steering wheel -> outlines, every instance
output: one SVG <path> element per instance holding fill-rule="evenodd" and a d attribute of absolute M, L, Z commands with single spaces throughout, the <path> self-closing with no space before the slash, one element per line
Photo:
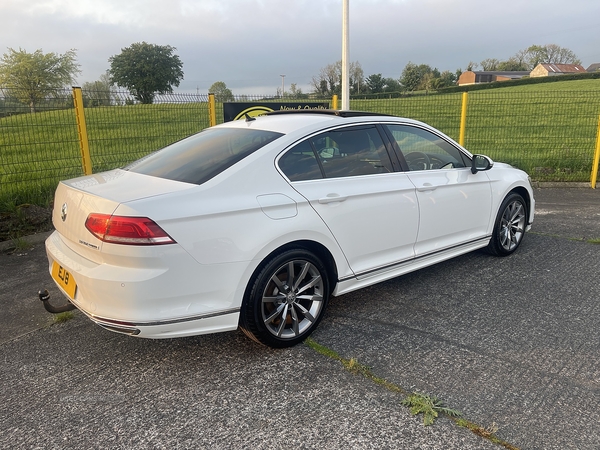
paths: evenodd
<path fill-rule="evenodd" d="M 411 171 L 423 170 L 427 170 L 431 168 L 431 163 L 430 159 L 426 153 L 415 151 L 417 152 L 412 152 L 404 155 L 406 161 Z"/>

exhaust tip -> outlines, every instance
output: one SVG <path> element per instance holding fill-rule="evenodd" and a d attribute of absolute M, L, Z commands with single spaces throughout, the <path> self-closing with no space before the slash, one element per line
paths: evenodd
<path fill-rule="evenodd" d="M 131 336 L 136 336 L 140 334 L 141 330 L 134 328 L 125 327 L 112 325 L 108 325 L 103 323 L 96 323 L 101 327 L 113 332 L 114 332 Z"/>

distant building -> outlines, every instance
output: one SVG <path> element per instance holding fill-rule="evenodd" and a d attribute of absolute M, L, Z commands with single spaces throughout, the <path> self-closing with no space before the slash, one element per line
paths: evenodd
<path fill-rule="evenodd" d="M 569 64 L 554 64 L 540 63 L 530 72 L 530 77 L 540 77 L 561 75 L 570 74 L 585 73 L 586 71 L 583 66 L 579 65 Z"/>
<path fill-rule="evenodd" d="M 585 70 L 588 72 L 596 72 L 600 71 L 600 63 L 594 63 L 596 64 L 592 64 Z"/>
<path fill-rule="evenodd" d="M 461 74 L 458 80 L 458 85 L 468 85 L 473 84 L 488 83 L 496 81 L 501 81 L 514 80 L 529 76 L 529 72 L 525 71 L 466 71 Z"/>

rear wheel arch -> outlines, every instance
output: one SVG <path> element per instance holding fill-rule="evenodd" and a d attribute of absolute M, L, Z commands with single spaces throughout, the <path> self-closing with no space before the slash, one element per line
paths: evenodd
<path fill-rule="evenodd" d="M 264 267 L 268 261 L 272 259 L 276 255 L 292 249 L 305 250 L 309 251 L 319 258 L 326 267 L 330 288 L 330 294 L 335 289 L 338 279 L 338 275 L 337 266 L 334 258 L 331 252 L 323 245 L 317 242 L 309 240 L 299 240 L 290 242 L 277 248 L 264 257 L 259 265 L 255 269 L 250 278 L 250 283 L 246 286 L 244 298 L 248 295 L 251 282 Z"/>
<path fill-rule="evenodd" d="M 336 281 L 335 266 L 332 255 L 320 244 L 308 241 L 296 241 L 278 248 L 264 258 L 253 273 L 245 290 L 240 313 L 240 328 L 249 337 L 258 342 L 276 348 L 292 346 L 306 339 L 318 325 L 321 320 Z"/>

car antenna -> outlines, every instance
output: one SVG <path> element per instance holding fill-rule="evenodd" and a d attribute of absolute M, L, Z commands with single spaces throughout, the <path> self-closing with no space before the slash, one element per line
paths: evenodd
<path fill-rule="evenodd" d="M 256 118 L 252 117 L 250 117 L 248 113 L 245 113 L 246 122 L 248 122 L 256 120 Z"/>

